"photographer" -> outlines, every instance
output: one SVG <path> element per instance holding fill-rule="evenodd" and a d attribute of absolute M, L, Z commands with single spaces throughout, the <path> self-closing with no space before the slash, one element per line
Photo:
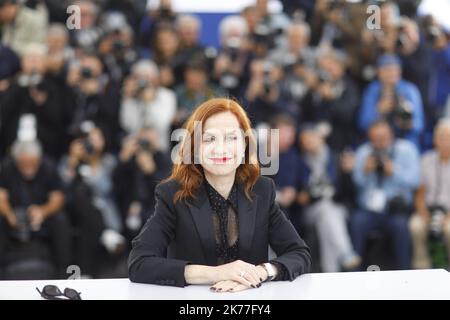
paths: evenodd
<path fill-rule="evenodd" d="M 423 25 L 423 31 L 429 46 L 431 46 L 432 52 L 431 78 L 429 84 L 431 113 L 432 121 L 431 125 L 434 125 L 440 117 L 450 115 L 450 106 L 449 102 L 450 90 L 450 78 L 449 74 L 450 66 L 450 51 L 449 30 L 445 28 L 437 22 L 432 17 L 428 16 L 424 18 Z"/>
<path fill-rule="evenodd" d="M 161 150 L 167 151 L 170 144 L 170 126 L 176 114 L 177 108 L 175 94 L 170 90 L 160 86 L 158 79 L 159 72 L 157 66 L 152 61 L 140 60 L 133 65 L 131 75 L 125 79 L 123 90 L 123 96 L 120 111 L 120 124 L 127 134 L 133 134 L 145 127 L 153 127 L 157 131 L 159 139 L 158 144 Z"/>
<path fill-rule="evenodd" d="M 245 99 L 248 110 L 249 116 L 255 126 L 264 123 L 268 123 L 271 117 L 277 112 L 277 103 L 280 96 L 279 81 L 281 77 L 280 69 L 271 62 L 266 60 L 253 60 L 251 64 L 251 78 L 245 93 Z"/>
<path fill-rule="evenodd" d="M 357 252 L 361 255 L 365 254 L 366 239 L 368 234 L 376 229 L 389 236 L 392 241 L 396 268 L 401 269 L 406 269 L 410 268 L 411 249 L 410 236 L 408 229 L 408 219 L 411 212 L 413 193 L 419 184 L 419 154 L 417 148 L 408 141 L 401 139 L 395 139 L 392 129 L 386 121 L 378 120 L 369 126 L 368 135 L 369 141 L 357 149 L 355 163 L 353 171 L 353 178 L 358 191 L 358 210 L 351 217 L 351 231 L 353 243 Z"/>
<path fill-rule="evenodd" d="M 416 212 L 410 219 L 409 225 L 413 242 L 413 254 L 412 267 L 418 269 L 435 267 L 431 263 L 427 245 L 429 239 L 441 241 L 445 244 L 447 253 L 447 258 L 450 259 L 450 164 L 450 123 L 448 119 L 444 119 L 437 123 L 434 134 L 434 139 L 435 149 L 428 152 L 422 156 L 421 163 L 421 183 L 415 197 L 415 202 Z"/>
<path fill-rule="evenodd" d="M 173 25 L 177 17 L 177 13 L 175 13 L 172 7 L 172 0 L 151 0 L 147 2 L 147 13 L 142 19 L 140 23 L 139 32 L 139 37 L 140 43 L 143 48 L 147 47 L 149 43 L 154 43 L 156 30 L 162 26 Z"/>
<path fill-rule="evenodd" d="M 297 202 L 303 209 L 303 224 L 316 230 L 319 242 L 321 271 L 326 272 L 337 272 L 343 270 L 352 270 L 358 267 L 361 261 L 360 257 L 354 252 L 347 228 L 347 212 L 343 206 L 335 202 L 334 197 L 336 190 L 336 179 L 338 172 L 338 161 L 336 156 L 327 146 L 319 129 L 314 124 L 305 124 L 301 129 L 299 140 L 302 152 L 299 164 L 299 173 L 297 187 L 298 192 Z"/>
<path fill-rule="evenodd" d="M 129 74 L 131 66 L 137 59 L 137 54 L 133 47 L 134 43 L 133 36 L 134 36 L 132 28 L 128 24 L 125 17 L 122 13 L 112 12 L 104 15 L 101 25 L 103 31 L 103 35 L 99 42 L 98 49 L 98 53 L 105 67 L 105 71 L 115 82 L 121 82 L 124 76 Z"/>
<path fill-rule="evenodd" d="M 77 263 L 81 268 L 83 275 L 94 277 L 100 275 L 102 266 L 109 260 L 116 261 L 123 253 L 127 243 L 121 233 L 123 229 L 122 220 L 113 195 L 112 173 L 116 165 L 116 160 L 111 154 L 105 153 L 105 140 L 103 132 L 91 122 L 82 122 L 78 137 L 70 145 L 69 155 L 60 162 L 60 174 L 65 182 L 67 198 L 67 207 L 72 219 L 72 224 L 77 232 L 76 247 Z"/>
<path fill-rule="evenodd" d="M 126 229 L 125 233 L 130 243 L 141 227 L 153 213 L 154 205 L 154 190 L 158 182 L 159 182 L 169 174 L 169 169 L 170 159 L 169 155 L 158 150 L 158 141 L 157 132 L 150 128 L 143 128 L 137 134 L 128 136 L 124 139 L 119 157 L 119 162 L 113 173 L 114 191 L 120 210 L 123 214 L 123 218 Z"/>
<path fill-rule="evenodd" d="M 5 154 L 15 139 L 21 118 L 25 114 L 32 114 L 36 117 L 37 133 L 38 138 L 42 143 L 45 154 L 51 157 L 55 160 L 58 160 L 65 150 L 65 141 L 60 138 L 66 136 L 65 129 L 66 124 L 62 93 L 58 89 L 54 82 L 50 80 L 46 73 L 46 60 L 47 48 L 41 44 L 31 43 L 25 48 L 21 61 L 21 71 L 4 93 L 1 101 L 2 105 L 0 118 L 3 120 L 0 132 L 0 136 L 1 153 Z"/>
<path fill-rule="evenodd" d="M 70 126 L 67 127 L 72 140 L 77 137 L 78 131 L 82 122 L 87 120 L 95 122 L 100 127 L 101 127 L 107 143 L 106 149 L 113 152 L 118 150 L 119 136 L 120 131 L 119 122 L 120 92 L 120 82 L 116 81 L 103 72 L 103 66 L 99 58 L 95 55 L 88 54 L 84 54 L 77 60 L 72 62 L 69 68 L 67 78 L 67 83 L 70 89 L 67 93 L 65 103 L 65 107 L 69 112 Z"/>
<path fill-rule="evenodd" d="M 378 66 L 378 80 L 373 81 L 366 89 L 363 95 L 362 103 L 358 118 L 358 127 L 362 132 L 366 132 L 372 122 L 381 117 L 387 120 L 394 129 L 396 137 L 403 138 L 412 142 L 419 147 L 420 135 L 424 127 L 424 119 L 422 101 L 419 91 L 415 85 L 401 78 L 401 63 L 397 56 L 393 55 L 383 55 L 378 58 L 377 64 Z"/>
<path fill-rule="evenodd" d="M 249 80 L 250 68 L 250 63 L 252 58 L 251 47 L 251 43 L 248 38 L 248 27 L 245 19 L 240 16 L 232 15 L 224 18 L 220 23 L 219 27 L 221 47 L 214 64 L 213 78 L 230 96 L 238 96 L 242 95 L 243 87 Z"/>
<path fill-rule="evenodd" d="M 318 54 L 318 73 L 317 81 L 311 92 L 307 96 L 303 104 L 303 120 L 310 122 L 321 122 L 325 123 L 330 127 L 331 131 L 328 136 L 328 142 L 331 148 L 336 151 L 340 151 L 347 147 L 351 146 L 358 142 L 355 121 L 359 100 L 359 96 L 357 88 L 354 82 L 345 74 L 346 66 L 345 56 L 334 50 L 324 50 Z"/>
<path fill-rule="evenodd" d="M 314 50 L 308 46 L 310 38 L 310 26 L 304 22 L 292 23 L 283 33 L 287 43 L 281 44 L 269 52 L 268 59 L 272 61 L 276 64 L 286 68 L 292 65 L 296 61 L 302 59 L 307 66 L 311 68 L 314 66 Z"/>
<path fill-rule="evenodd" d="M 19 264 L 22 260 L 24 266 L 29 261 L 35 259 L 47 259 L 45 252 L 50 252 L 50 262 L 54 269 L 55 273 L 50 275 L 51 270 L 41 270 L 49 277 L 63 277 L 66 269 L 70 262 L 70 244 L 68 223 L 63 212 L 64 198 L 61 182 L 56 173 L 55 167 L 51 161 L 42 155 L 42 150 L 39 141 L 23 141 L 17 140 L 13 145 L 11 158 L 7 157 L 3 163 L 0 181 L 0 254 L 1 265 L 12 278 L 16 271 L 19 275 L 21 270 L 11 270 L 13 265 L 20 269 Z M 34 268 L 30 266 L 23 276 L 32 277 L 40 277 L 38 267 Z"/>

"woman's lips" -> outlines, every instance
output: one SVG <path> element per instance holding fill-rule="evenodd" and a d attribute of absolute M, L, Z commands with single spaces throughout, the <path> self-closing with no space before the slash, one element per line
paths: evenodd
<path fill-rule="evenodd" d="M 215 163 L 226 163 L 228 162 L 233 158 L 229 157 L 222 157 L 218 158 L 210 158 L 211 161 Z"/>

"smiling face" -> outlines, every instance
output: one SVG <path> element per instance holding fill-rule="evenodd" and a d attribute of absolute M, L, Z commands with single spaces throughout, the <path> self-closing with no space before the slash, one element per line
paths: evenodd
<path fill-rule="evenodd" d="M 203 125 L 203 133 L 200 145 L 199 152 L 202 168 L 208 173 L 212 175 L 217 175 L 224 176 L 234 174 L 237 167 L 241 164 L 245 151 L 245 141 L 244 136 L 237 118 L 232 112 L 222 112 L 213 115 L 207 119 Z"/>

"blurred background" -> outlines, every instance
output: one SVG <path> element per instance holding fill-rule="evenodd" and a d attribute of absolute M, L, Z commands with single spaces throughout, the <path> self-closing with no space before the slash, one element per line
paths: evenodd
<path fill-rule="evenodd" d="M 171 132 L 180 127 L 198 104 L 212 97 L 232 97 L 244 106 L 255 128 L 279 129 L 279 170 L 274 176 L 278 203 L 312 250 L 315 273 L 381 269 L 448 268 L 450 243 L 450 18 L 450 0 L 347 1 L 343 0 L 230 0 L 224 1 L 176 0 L 0 0 L 0 279 L 26 279 L 127 277 L 126 261 L 132 240 L 154 210 L 154 186 L 170 174 Z"/>

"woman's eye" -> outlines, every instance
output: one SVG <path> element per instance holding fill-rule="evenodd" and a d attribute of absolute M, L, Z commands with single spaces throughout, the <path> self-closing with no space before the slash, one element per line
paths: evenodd
<path fill-rule="evenodd" d="M 226 137 L 229 139 L 227 140 L 233 140 L 233 141 L 237 140 L 237 136 L 233 135 L 234 136 L 230 136 Z"/>
<path fill-rule="evenodd" d="M 215 137 L 206 137 L 204 140 L 204 142 L 211 142 L 215 140 Z"/>

